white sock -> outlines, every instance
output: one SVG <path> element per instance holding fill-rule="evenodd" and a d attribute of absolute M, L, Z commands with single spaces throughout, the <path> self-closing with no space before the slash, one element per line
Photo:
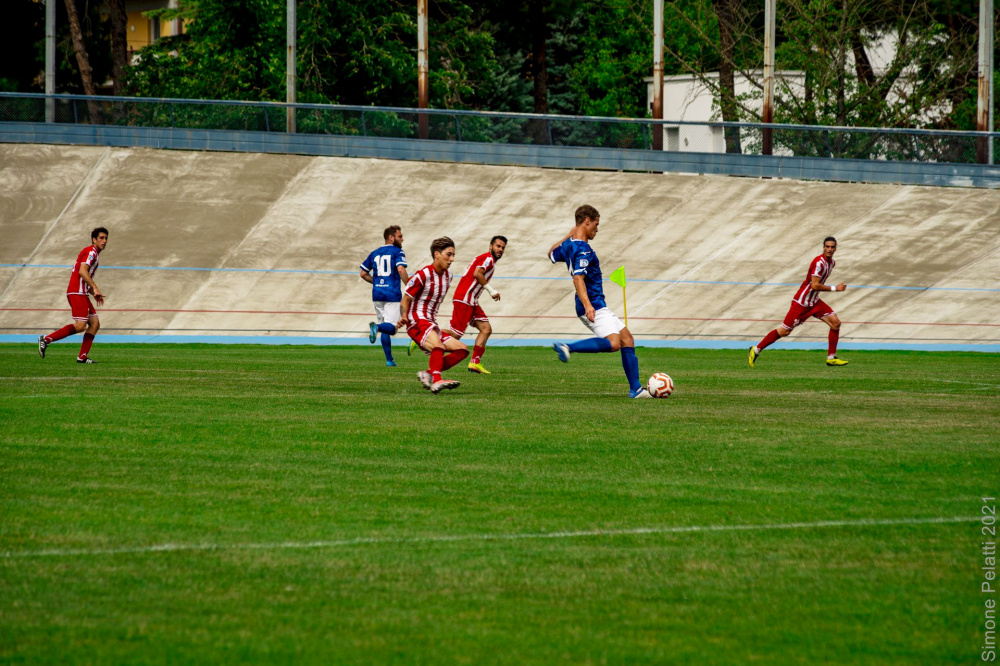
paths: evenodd
<path fill-rule="evenodd" d="M 760 349 L 756 346 L 754 346 L 754 352 L 758 354 L 760 353 Z"/>
<path fill-rule="evenodd" d="M 836 355 L 834 354 L 828 354 L 828 360 L 832 360 L 832 359 L 836 358 Z"/>

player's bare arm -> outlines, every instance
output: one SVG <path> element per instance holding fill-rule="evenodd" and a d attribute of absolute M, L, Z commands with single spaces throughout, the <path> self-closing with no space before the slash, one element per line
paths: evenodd
<path fill-rule="evenodd" d="M 487 290 L 495 301 L 499 301 L 501 297 L 500 292 L 497 291 L 489 287 L 485 275 L 485 270 L 482 268 L 477 268 L 474 272 L 474 276 L 477 282 Z"/>
<path fill-rule="evenodd" d="M 590 301 L 587 292 L 584 276 L 582 275 L 574 275 L 573 279 L 577 294 L 584 307 L 585 315 L 589 321 L 594 322 L 595 320 L 595 310 Z"/>
<path fill-rule="evenodd" d="M 407 293 L 404 292 L 401 302 L 400 308 L 401 312 L 400 317 L 397 323 L 397 330 L 406 328 L 409 324 L 407 314 L 413 298 Z"/>
<path fill-rule="evenodd" d="M 375 284 L 373 278 L 369 272 L 362 269 L 360 272 L 360 277 L 365 281 L 371 284 Z"/>
<path fill-rule="evenodd" d="M 845 291 L 847 286 L 845 283 L 841 283 L 835 286 L 830 286 L 821 284 L 819 276 L 812 275 L 811 280 L 811 287 L 813 291 L 831 291 L 829 292 L 838 291 Z"/>
<path fill-rule="evenodd" d="M 80 277 L 92 288 L 95 299 L 99 305 L 103 305 L 105 297 L 91 277 L 89 266 L 86 264 L 81 264 L 80 269 Z"/>
<path fill-rule="evenodd" d="M 397 270 L 400 276 L 401 282 L 404 286 L 409 282 L 409 278 L 407 274 L 406 267 L 404 266 L 397 266 Z"/>

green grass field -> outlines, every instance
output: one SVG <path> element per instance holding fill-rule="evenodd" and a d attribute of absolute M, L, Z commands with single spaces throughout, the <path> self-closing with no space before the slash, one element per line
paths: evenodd
<path fill-rule="evenodd" d="M 452 371 L 464 386 L 436 397 L 421 389 L 414 376 L 425 359 L 400 357 L 400 368 L 386 369 L 378 348 L 104 345 L 97 343 L 98 366 L 75 365 L 76 345 L 55 345 L 43 361 L 28 345 L 0 345 L 0 661 L 10 663 L 605 663 L 978 663 L 983 634 L 980 497 L 1000 495 L 1000 358 L 986 354 L 853 352 L 848 368 L 827 369 L 822 352 L 767 351 L 753 371 L 741 351 L 639 350 L 642 372 L 670 372 L 678 388 L 669 400 L 628 401 L 617 355 L 577 356 L 563 366 L 545 349 L 491 348 L 485 359 L 490 377 Z"/>

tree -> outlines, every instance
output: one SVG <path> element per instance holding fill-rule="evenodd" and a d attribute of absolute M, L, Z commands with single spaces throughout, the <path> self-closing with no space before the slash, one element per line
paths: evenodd
<path fill-rule="evenodd" d="M 156 13 L 164 18 L 180 18 L 190 22 L 185 35 L 165 38 L 142 50 L 130 76 L 129 89 L 133 94 L 218 99 L 285 100 L 285 4 L 283 0 L 181 0 L 179 8 Z M 301 0 L 298 9 L 298 99 L 310 102 L 413 107 L 416 101 L 416 3 L 400 0 L 360 0 L 348 3 L 329 0 Z M 430 82 L 432 106 L 451 108 L 474 105 L 495 67 L 490 34 L 478 26 L 472 8 L 458 0 L 439 0 L 430 4 Z"/>
<path fill-rule="evenodd" d="M 113 91 L 115 95 L 123 95 L 125 82 L 125 71 L 128 65 L 127 36 L 127 17 L 125 5 L 125 0 L 109 0 L 109 7 L 111 30 L 111 48 L 113 68 Z"/>
<path fill-rule="evenodd" d="M 89 57 L 85 48 L 83 34 L 75 0 L 65 0 L 66 7 L 73 46 L 77 61 L 82 84 L 85 94 L 91 96 L 97 95 L 93 80 L 93 72 L 91 68 Z M 88 104 L 90 122 L 95 123 L 100 123 L 100 109 L 96 101 L 90 100 Z"/>

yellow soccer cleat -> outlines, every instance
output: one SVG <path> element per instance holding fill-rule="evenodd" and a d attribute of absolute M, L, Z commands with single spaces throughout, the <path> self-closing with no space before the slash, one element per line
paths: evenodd
<path fill-rule="evenodd" d="M 755 346 L 751 346 L 749 350 L 748 359 L 748 363 L 751 368 L 754 368 L 756 359 L 759 357 L 760 353 L 757 351 Z"/>
<path fill-rule="evenodd" d="M 408 356 L 412 356 L 413 352 L 417 349 L 417 343 L 411 340 L 408 346 L 407 353 Z"/>
<path fill-rule="evenodd" d="M 826 365 L 831 367 L 846 366 L 849 362 L 845 360 L 840 359 L 836 357 L 832 359 L 827 359 Z"/>
<path fill-rule="evenodd" d="M 470 362 L 468 365 L 468 371 L 479 374 L 487 375 L 492 374 L 480 363 L 476 363 Z"/>

